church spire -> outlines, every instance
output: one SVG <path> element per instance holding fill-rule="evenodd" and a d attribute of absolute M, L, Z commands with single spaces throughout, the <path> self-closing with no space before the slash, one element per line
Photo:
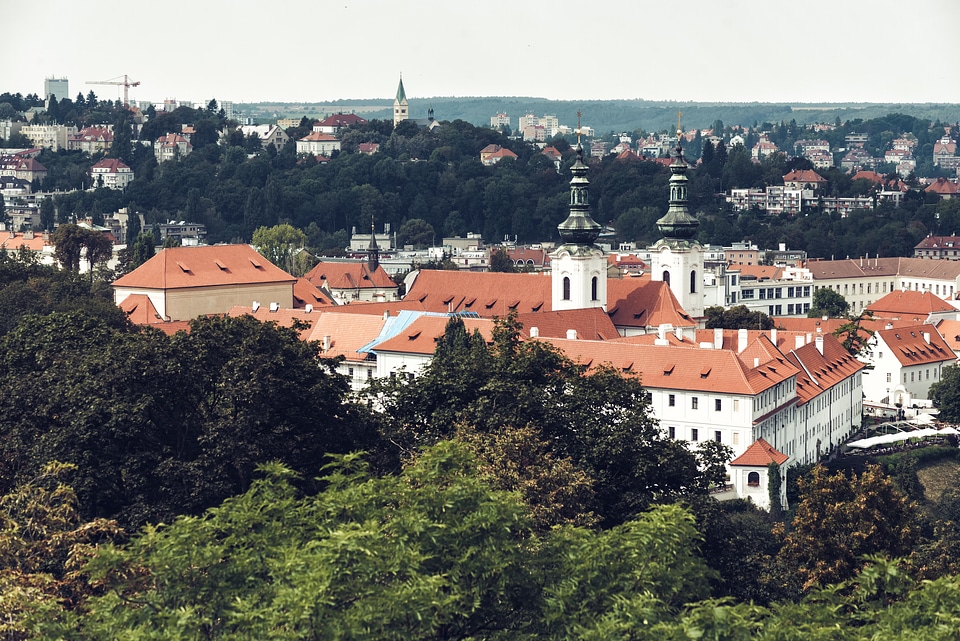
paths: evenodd
<path fill-rule="evenodd" d="M 371 217 L 371 237 L 368 249 L 368 268 L 371 273 L 375 271 L 379 266 L 379 248 L 376 240 L 375 231 L 375 225 L 373 217 Z"/>
<path fill-rule="evenodd" d="M 590 246 L 598 239 L 601 229 L 600 225 L 590 216 L 589 197 L 589 181 L 586 176 L 588 169 L 587 165 L 583 162 L 583 150 L 580 141 L 580 120 L 581 114 L 578 110 L 578 125 L 577 130 L 578 138 L 576 162 L 571 166 L 572 177 L 570 183 L 570 201 L 569 216 L 557 227 L 564 244 L 583 246 Z"/>
<path fill-rule="evenodd" d="M 399 123 L 408 119 L 409 115 L 408 113 L 409 107 L 402 80 L 402 75 L 401 73 L 394 105 L 394 116 L 393 120 L 395 128 Z"/>
<path fill-rule="evenodd" d="M 670 189 L 670 198 L 667 214 L 656 222 L 658 227 L 665 240 L 672 241 L 685 242 L 690 240 L 696 235 L 699 225 L 699 221 L 689 213 L 687 196 L 688 180 L 686 173 L 689 166 L 685 161 L 681 144 L 682 136 L 682 129 L 680 125 L 680 117 L 683 113 L 678 111 L 677 143 L 674 152 L 674 159 L 669 167 L 671 174 L 669 183 Z"/>

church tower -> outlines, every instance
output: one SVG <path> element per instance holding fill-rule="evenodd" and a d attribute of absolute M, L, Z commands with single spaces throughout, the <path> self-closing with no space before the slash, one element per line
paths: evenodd
<path fill-rule="evenodd" d="M 702 318 L 704 314 L 704 250 L 695 238 L 700 222 L 689 213 L 687 201 L 688 179 L 686 175 L 688 165 L 684 159 L 680 142 L 682 133 L 678 119 L 677 142 L 674 159 L 669 168 L 671 173 L 669 206 L 666 215 L 656 222 L 663 237 L 651 247 L 651 278 L 655 281 L 663 281 L 667 283 L 683 309 L 695 318 Z"/>
<path fill-rule="evenodd" d="M 401 122 L 407 120 L 409 116 L 409 105 L 405 93 L 401 74 L 394 104 L 394 111 L 393 122 L 395 127 Z"/>
<path fill-rule="evenodd" d="M 367 251 L 368 255 L 368 268 L 370 273 L 375 272 L 379 266 L 379 247 L 376 240 L 374 220 L 371 218 L 371 236 Z"/>
<path fill-rule="evenodd" d="M 576 160 L 571 169 L 569 216 L 558 227 L 562 243 L 551 255 L 552 285 L 552 307 L 553 311 L 599 307 L 606 310 L 607 300 L 607 262 L 603 251 L 594 244 L 602 228 L 590 215 L 587 172 L 589 168 L 583 163 L 582 148 L 578 139 Z"/>

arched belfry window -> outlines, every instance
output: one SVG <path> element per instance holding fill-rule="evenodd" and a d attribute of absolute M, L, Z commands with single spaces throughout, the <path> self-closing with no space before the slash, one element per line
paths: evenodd
<path fill-rule="evenodd" d="M 670 275 L 669 271 L 665 270 L 664 270 L 662 278 L 663 282 L 664 282 L 668 285 L 670 285 Z"/>
<path fill-rule="evenodd" d="M 692 270 L 690 274 L 690 293 L 696 293 L 697 290 L 696 283 L 697 274 L 695 270 Z"/>
<path fill-rule="evenodd" d="M 571 296 L 570 285 L 570 277 L 564 277 L 562 283 L 563 288 L 563 292 L 562 299 L 565 300 L 570 300 Z"/>
<path fill-rule="evenodd" d="M 594 276 L 591 282 L 591 300 L 595 301 L 598 300 L 598 277 Z"/>
<path fill-rule="evenodd" d="M 760 484 L 760 476 L 759 472 L 749 472 L 747 482 L 748 486 L 753 487 L 758 487 Z"/>

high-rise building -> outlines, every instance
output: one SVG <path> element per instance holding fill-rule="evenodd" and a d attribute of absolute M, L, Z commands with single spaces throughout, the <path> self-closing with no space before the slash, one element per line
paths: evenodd
<path fill-rule="evenodd" d="M 48 101 L 52 94 L 59 101 L 65 98 L 70 98 L 68 77 L 63 77 L 57 78 L 52 76 L 44 79 L 44 99 Z"/>

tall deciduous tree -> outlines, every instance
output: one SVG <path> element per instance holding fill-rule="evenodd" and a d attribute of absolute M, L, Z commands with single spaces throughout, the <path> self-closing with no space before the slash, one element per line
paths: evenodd
<path fill-rule="evenodd" d="M 808 312 L 808 318 L 816 318 L 824 316 L 832 318 L 841 318 L 845 317 L 849 309 L 849 304 L 841 294 L 827 287 L 821 287 L 814 292 L 811 308 Z"/>
<path fill-rule="evenodd" d="M 285 223 L 268 228 L 263 226 L 256 229 L 253 234 L 252 243 L 259 253 L 275 265 L 296 276 L 301 276 L 303 273 L 297 273 L 296 255 L 305 247 L 307 240 L 305 233 L 289 224 Z"/>
<path fill-rule="evenodd" d="M 842 472 L 831 475 L 825 467 L 817 465 L 807 478 L 800 480 L 801 496 L 796 513 L 780 554 L 781 559 L 796 575 L 805 590 L 850 579 L 864 565 L 864 555 L 886 554 L 892 556 L 903 556 L 909 553 L 919 533 L 916 507 L 877 466 L 869 466 L 862 474 L 851 473 L 849 477 Z"/>

